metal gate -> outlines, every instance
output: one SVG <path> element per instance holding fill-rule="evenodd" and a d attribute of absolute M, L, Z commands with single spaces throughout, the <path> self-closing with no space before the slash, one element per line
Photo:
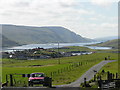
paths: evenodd
<path fill-rule="evenodd" d="M 28 85 L 28 77 L 24 77 L 22 76 L 26 74 L 7 74 L 6 77 L 6 82 L 5 86 L 6 86 L 10 87 L 8 86 L 21 87 L 27 87 Z"/>

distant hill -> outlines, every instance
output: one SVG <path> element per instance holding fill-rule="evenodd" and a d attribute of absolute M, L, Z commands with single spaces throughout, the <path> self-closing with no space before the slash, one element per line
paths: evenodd
<path fill-rule="evenodd" d="M 115 40 L 110 40 L 102 43 L 90 45 L 93 46 L 98 46 L 109 47 L 113 47 L 111 48 L 116 49 L 120 48 L 120 43 L 117 42 L 120 42 L 120 39 L 113 39 Z"/>
<path fill-rule="evenodd" d="M 3 42 L 4 45 L 2 46 L 6 45 L 4 46 L 9 46 L 10 42 L 13 43 L 11 42 L 15 43 L 12 45 L 16 45 L 19 44 L 17 45 L 29 44 L 33 44 L 48 43 L 62 42 L 63 43 L 76 43 L 81 42 L 79 43 L 87 42 L 91 42 L 92 40 L 84 38 L 79 35 L 78 35 L 75 33 L 63 27 L 52 26 L 40 27 L 25 26 L 11 25 L 2 24 L 2 34 L 4 39 Z M 4 42 L 8 41 L 8 43 L 6 43 Z"/>
<path fill-rule="evenodd" d="M 93 40 L 99 41 L 103 41 L 104 42 L 110 40 L 118 39 L 119 38 L 120 40 L 120 37 L 116 36 L 110 36 L 108 37 L 96 38 Z"/>
<path fill-rule="evenodd" d="M 4 36 L 0 34 L 0 38 L 1 42 L 0 43 L 0 48 L 1 46 L 4 47 L 9 47 L 21 45 L 15 42 L 10 40 Z"/>

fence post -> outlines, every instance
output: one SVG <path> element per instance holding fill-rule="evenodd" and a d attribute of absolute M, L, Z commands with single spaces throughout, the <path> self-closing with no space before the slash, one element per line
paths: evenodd
<path fill-rule="evenodd" d="M 96 75 L 94 75 L 94 81 L 96 81 Z"/>
<path fill-rule="evenodd" d="M 55 72 L 53 72 L 53 77 L 55 74 Z"/>
<path fill-rule="evenodd" d="M 56 76 L 56 72 L 55 70 L 55 74 Z"/>
<path fill-rule="evenodd" d="M 100 75 L 100 80 L 102 80 L 102 77 Z"/>
<path fill-rule="evenodd" d="M 113 77 L 113 75 L 114 74 L 110 73 L 110 81 L 112 81 Z"/>
<path fill-rule="evenodd" d="M 109 80 L 110 76 L 110 72 L 108 70 L 107 75 L 107 80 Z"/>
<path fill-rule="evenodd" d="M 115 76 L 115 75 L 113 73 L 112 78 L 113 80 Z"/>
<path fill-rule="evenodd" d="M 77 68 L 79 66 L 77 62 Z"/>
<path fill-rule="evenodd" d="M 80 63 L 79 61 L 79 65 L 80 67 Z"/>
<path fill-rule="evenodd" d="M 5 86 L 8 86 L 8 75 L 6 75 L 6 81 L 7 85 Z"/>
<path fill-rule="evenodd" d="M 51 78 L 52 76 L 52 71 L 51 73 Z"/>
<path fill-rule="evenodd" d="M 84 78 L 84 85 L 86 88 L 86 78 Z"/>
<path fill-rule="evenodd" d="M 58 75 L 59 73 L 59 68 L 58 70 Z"/>
<path fill-rule="evenodd" d="M 116 79 L 118 79 L 118 73 L 116 73 Z"/>
<path fill-rule="evenodd" d="M 10 86 L 13 86 L 13 76 L 14 75 L 10 74 Z"/>

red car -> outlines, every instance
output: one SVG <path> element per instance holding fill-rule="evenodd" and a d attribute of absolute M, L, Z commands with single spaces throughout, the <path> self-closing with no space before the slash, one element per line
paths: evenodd
<path fill-rule="evenodd" d="M 52 79 L 48 77 L 47 76 L 46 78 L 44 73 L 32 73 L 30 77 L 29 76 L 28 84 L 29 86 L 33 86 L 35 84 L 43 84 L 43 86 L 47 86 L 51 87 L 52 85 L 51 86 L 52 80 Z"/>

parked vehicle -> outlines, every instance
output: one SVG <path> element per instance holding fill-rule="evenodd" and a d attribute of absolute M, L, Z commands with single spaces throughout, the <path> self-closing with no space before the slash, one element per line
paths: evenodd
<path fill-rule="evenodd" d="M 52 78 L 48 77 L 46 77 L 44 73 L 32 73 L 28 80 L 28 86 L 33 86 L 35 84 L 43 84 L 43 86 L 53 87 L 52 86 Z"/>

